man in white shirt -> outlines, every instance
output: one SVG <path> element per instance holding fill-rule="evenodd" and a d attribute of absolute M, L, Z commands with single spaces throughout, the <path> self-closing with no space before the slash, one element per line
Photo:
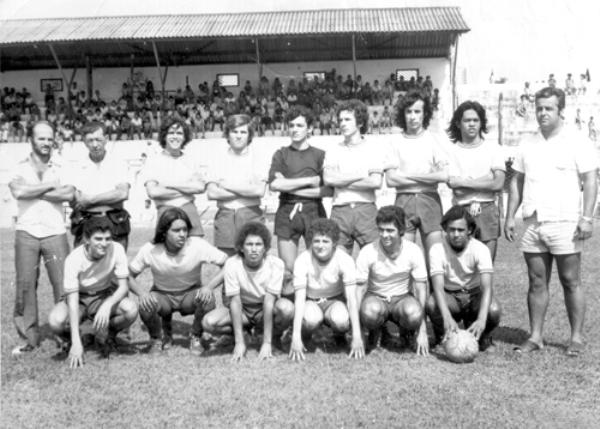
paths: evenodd
<path fill-rule="evenodd" d="M 28 157 L 16 165 L 11 175 L 9 186 L 11 193 L 17 201 L 18 211 L 15 236 L 15 256 L 16 290 L 14 317 L 15 326 L 20 336 L 26 339 L 27 343 L 17 347 L 12 351 L 14 356 L 31 351 L 40 344 L 40 335 L 38 321 L 37 288 L 41 265 L 45 266 L 53 289 L 54 301 L 58 302 L 62 294 L 64 261 L 69 251 L 65 227 L 63 202 L 72 200 L 74 190 L 72 186 L 66 184 L 61 168 L 51 158 L 54 139 L 54 130 L 49 123 L 42 121 L 34 124 L 31 147 L 32 151 Z"/>
<path fill-rule="evenodd" d="M 340 130 L 345 140 L 328 149 L 325 154 L 323 179 L 325 184 L 334 188 L 333 205 L 330 218 L 338 224 L 340 231 L 340 237 L 339 244 L 347 253 L 352 254 L 355 240 L 361 248 L 377 239 L 378 234 L 375 222 L 375 217 L 377 212 L 375 191 L 381 187 L 383 172 L 383 155 L 379 147 L 364 137 L 368 127 L 369 114 L 365 104 L 357 100 L 349 100 L 338 107 L 337 112 Z"/>
<path fill-rule="evenodd" d="M 426 310 L 432 323 L 436 343 L 440 342 L 444 337 L 458 329 L 458 323 L 462 321 L 465 329 L 469 331 L 478 339 L 480 351 L 492 351 L 494 347 L 491 334 L 500 322 L 501 309 L 497 301 L 493 299 L 493 266 L 490 254 L 486 246 L 472 236 L 476 228 L 476 222 L 465 207 L 454 206 L 444 214 L 441 224 L 445 232 L 443 241 L 432 246 L 429 257 L 431 279 L 434 293 L 428 299 Z"/>
<path fill-rule="evenodd" d="M 127 167 L 124 161 L 117 159 L 106 151 L 107 138 L 104 125 L 99 122 L 90 122 L 85 125 L 82 130 L 83 139 L 89 154 L 75 170 L 71 172 L 70 182 L 76 189 L 74 198 L 72 202 L 73 210 L 71 217 L 71 231 L 75 238 L 75 247 L 81 242 L 83 227 L 87 219 L 94 217 L 107 217 L 112 225 L 113 240 L 120 243 L 126 250 L 130 228 L 130 215 L 123 207 L 123 203 L 128 199 L 130 186 L 127 176 Z"/>
<path fill-rule="evenodd" d="M 597 193 L 597 155 L 591 142 L 583 137 L 575 130 L 568 129 L 561 116 L 565 106 L 565 93 L 559 89 L 547 86 L 535 94 L 536 119 L 539 125 L 538 133 L 522 141 L 512 166 L 516 173 L 511 180 L 505 231 L 508 241 L 515 241 L 515 215 L 521 203 L 525 229 L 521 242 L 521 247 L 528 267 L 529 281 L 528 303 L 531 333 L 527 341 L 515 349 L 525 354 L 543 348 L 543 323 L 549 300 L 549 285 L 552 261 L 556 260 L 559 277 L 564 293 L 566 307 L 571 328 L 570 341 L 566 349 L 567 356 L 577 357 L 584 349 L 583 327 L 585 308 L 585 298 L 581 281 L 581 254 L 584 241 L 591 237 L 593 228 L 593 214 Z M 583 203 L 581 196 L 583 189 Z"/>
<path fill-rule="evenodd" d="M 504 157 L 498 144 L 483 139 L 483 133 L 487 133 L 487 121 L 485 109 L 479 102 L 469 100 L 460 104 L 454 113 L 447 131 L 449 137 L 454 144 L 449 147 L 449 175 L 447 184 L 453 191 L 453 204 L 466 207 L 477 223 L 475 237 L 486 245 L 490 251 L 493 261 L 496 255 L 497 240 L 500 235 L 500 215 L 498 206 L 496 202 L 496 193 L 502 190 L 505 178 L 505 166 Z"/>

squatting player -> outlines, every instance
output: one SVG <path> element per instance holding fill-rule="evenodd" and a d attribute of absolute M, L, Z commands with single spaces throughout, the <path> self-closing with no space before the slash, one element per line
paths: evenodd
<path fill-rule="evenodd" d="M 380 329 L 389 319 L 398 324 L 405 333 L 405 338 L 409 338 L 416 330 L 416 353 L 422 355 L 428 355 L 429 349 L 425 320 L 425 308 L 427 296 L 427 270 L 423 253 L 417 245 L 403 238 L 406 227 L 405 215 L 402 209 L 396 206 L 385 206 L 378 210 L 376 221 L 379 233 L 379 239 L 361 249 L 356 262 L 357 268 L 357 282 L 359 286 L 359 295 L 363 296 L 360 308 L 361 325 L 369 330 L 369 348 L 377 347 L 378 334 L 389 335 L 386 329 Z M 382 342 L 390 338 L 381 337 Z"/>
<path fill-rule="evenodd" d="M 83 347 L 79 328 L 81 322 L 87 319 L 92 320 L 96 339 L 102 354 L 107 357 L 114 343 L 117 333 L 131 325 L 137 317 L 138 312 L 136 303 L 127 297 L 128 289 L 128 277 L 127 258 L 123 246 L 112 240 L 112 224 L 104 217 L 91 217 L 83 226 L 83 244 L 75 248 L 66 259 L 64 269 L 64 292 L 66 299 L 56 304 L 49 315 L 49 325 L 53 332 L 62 335 L 70 330 L 70 340 L 69 363 L 72 368 L 83 365 Z"/>
<path fill-rule="evenodd" d="M 430 272 L 434 294 L 428 298 L 427 312 L 432 322 L 434 332 L 437 342 L 450 333 L 458 329 L 458 322 L 463 321 L 464 325 L 479 341 L 480 350 L 493 349 L 491 333 L 499 324 L 501 312 L 498 302 L 493 299 L 493 265 L 488 248 L 472 236 L 476 228 L 475 221 L 467 209 L 461 206 L 454 206 L 445 213 L 441 224 L 445 233 L 444 241 L 433 245 L 430 251 Z"/>
<path fill-rule="evenodd" d="M 204 351 L 201 343 L 202 331 L 202 317 L 215 307 L 214 289 L 223 281 L 222 269 L 205 285 L 201 284 L 203 265 L 210 263 L 222 267 L 228 256 L 198 236 L 189 236 L 193 228 L 192 222 L 182 208 L 171 207 L 164 210 L 158 221 L 153 241 L 143 245 L 128 267 L 131 273 L 130 288 L 139 298 L 141 319 L 147 327 L 151 340 L 150 352 L 169 349 L 173 343 L 171 322 L 173 313 L 178 312 L 182 315 L 194 315 L 190 337 L 190 349 L 193 354 L 199 355 Z M 140 287 L 134 279 L 146 268 L 150 268 L 153 278 L 153 285 L 149 292 Z"/>
<path fill-rule="evenodd" d="M 232 360 L 239 361 L 245 356 L 246 348 L 243 329 L 255 327 L 263 329 L 263 340 L 259 354 L 259 359 L 267 359 L 272 357 L 272 340 L 278 341 L 282 333 L 290 324 L 293 318 L 294 304 L 286 298 L 280 298 L 285 268 L 282 260 L 268 253 L 271 241 L 271 234 L 262 222 L 247 222 L 241 229 L 237 236 L 235 245 L 238 253 L 226 261 L 224 269 L 224 294 L 230 299 L 229 307 L 220 307 L 208 313 L 203 320 L 203 327 L 208 332 L 216 334 L 229 334 L 233 331 L 235 342 Z"/>
<path fill-rule="evenodd" d="M 351 329 L 352 339 L 349 356 L 359 359 L 363 358 L 365 353 L 361 332 L 358 310 L 355 264 L 351 256 L 337 248 L 340 232 L 335 221 L 327 219 L 316 219 L 308 231 L 309 249 L 300 254 L 294 265 L 295 310 L 293 323 L 292 340 L 289 357 L 294 360 L 304 360 L 305 343 L 310 340 L 314 331 L 324 323 L 332 329 L 337 343 L 345 343 L 345 333 Z"/>

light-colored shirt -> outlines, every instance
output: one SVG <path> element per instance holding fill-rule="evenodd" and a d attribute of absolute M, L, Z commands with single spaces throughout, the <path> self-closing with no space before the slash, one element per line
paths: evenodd
<path fill-rule="evenodd" d="M 450 246 L 445 237 L 441 243 L 435 243 L 430 250 L 430 273 L 432 277 L 440 274 L 444 276 L 445 289 L 449 291 L 465 291 L 479 287 L 481 286 L 480 273 L 493 273 L 493 265 L 489 250 L 484 244 L 474 238 L 470 238 L 467 245 L 460 254 L 456 253 Z"/>
<path fill-rule="evenodd" d="M 591 141 L 574 130 L 564 126 L 557 135 L 546 140 L 539 131 L 535 135 L 524 138 L 512 166 L 514 170 L 524 174 L 523 202 L 522 211 L 524 219 L 537 214 L 538 221 L 577 221 L 581 213 L 581 183 L 579 175 L 596 169 L 598 165 L 597 156 Z"/>
<path fill-rule="evenodd" d="M 69 184 L 71 184 L 78 190 L 85 194 L 92 195 L 96 195 L 114 190 L 119 184 L 129 184 L 127 164 L 123 160 L 118 159 L 107 152 L 103 160 L 98 163 L 93 162 L 87 155 L 78 163 L 78 165 L 69 171 Z M 105 205 L 92 207 L 95 210 L 110 210 L 112 207 Z"/>
<path fill-rule="evenodd" d="M 240 295 L 242 304 L 254 304 L 263 303 L 266 293 L 270 293 L 278 297 L 281 293 L 283 283 L 284 269 L 284 262 L 280 259 L 272 255 L 267 254 L 261 267 L 255 271 L 248 269 L 244 264 L 242 257 L 238 255 L 231 257 L 226 261 L 224 269 L 224 283 L 225 293 L 228 297 Z"/>
<path fill-rule="evenodd" d="M 138 275 L 146 268 L 150 268 L 153 276 L 154 288 L 161 291 L 170 292 L 183 292 L 201 283 L 202 264 L 209 263 L 223 266 L 228 256 L 202 238 L 193 236 L 188 238 L 184 246 L 176 255 L 168 254 L 164 244 L 153 244 L 149 242 L 143 245 L 129 265 L 130 271 Z"/>
<path fill-rule="evenodd" d="M 361 249 L 356 262 L 358 283 L 367 283 L 367 291 L 385 298 L 402 295 L 408 293 L 411 279 L 417 282 L 427 282 L 427 271 L 424 256 L 418 245 L 406 240 L 402 240 L 402 246 L 399 254 L 395 259 L 391 259 L 382 248 L 379 239 Z"/>
<path fill-rule="evenodd" d="M 494 142 L 483 140 L 477 145 L 464 144 L 460 142 L 449 145 L 448 153 L 449 157 L 449 175 L 475 179 L 486 175 L 498 170 L 505 171 L 505 160 L 500 146 Z M 467 192 L 458 196 L 454 194 L 453 205 L 464 205 L 473 202 L 491 202 L 495 201 L 496 193 L 490 190 L 468 190 Z"/>
<path fill-rule="evenodd" d="M 238 155 L 228 146 L 224 149 L 215 149 L 221 152 L 214 158 L 220 162 L 212 162 L 209 166 L 207 176 L 207 182 L 219 182 L 221 179 L 234 184 L 242 184 L 266 182 L 268 170 L 260 161 L 252 146 L 249 146 Z M 242 197 L 231 200 L 223 201 L 217 201 L 218 208 L 238 209 L 244 207 L 249 207 L 256 206 L 261 204 L 261 198 L 257 197 L 251 198 Z"/>
<path fill-rule="evenodd" d="M 384 160 L 383 161 L 384 152 L 380 146 L 363 137 L 360 142 L 355 144 L 347 144 L 343 141 L 328 148 L 326 152 L 324 163 L 324 169 L 326 173 L 329 170 L 335 173 L 345 176 L 354 176 L 359 175 L 366 179 L 372 173 L 378 173 L 383 174 Z M 368 190 L 356 190 L 345 187 L 335 187 L 332 204 L 336 206 L 360 202 L 374 203 L 376 198 L 374 189 Z"/>
<path fill-rule="evenodd" d="M 387 162 L 386 169 L 390 169 L 397 168 L 399 173 L 405 175 L 422 175 L 431 173 L 442 170 L 447 167 L 448 161 L 448 156 L 445 149 L 435 135 L 426 130 L 418 136 L 400 134 L 396 134 L 390 142 L 389 147 L 390 152 L 386 160 Z M 419 182 L 413 185 L 397 188 L 397 192 L 402 193 L 412 193 L 437 192 L 438 184 L 428 184 Z"/>
<path fill-rule="evenodd" d="M 164 183 L 173 183 L 184 184 L 193 180 L 197 180 L 201 179 L 201 175 L 199 167 L 191 156 L 184 154 L 178 157 L 173 157 L 164 151 L 159 154 L 149 159 L 140 173 L 141 181 L 144 185 L 151 181 L 155 181 L 160 185 L 164 185 Z M 170 199 L 157 201 L 157 208 L 164 205 L 179 207 L 194 201 L 194 195 L 186 194 Z"/>
<path fill-rule="evenodd" d="M 106 255 L 102 259 L 95 261 L 89 259 L 86 255 L 84 245 L 80 245 L 71 252 L 65 260 L 64 271 L 64 287 L 65 295 L 78 291 L 83 294 L 94 294 L 104 290 L 112 286 L 116 279 L 126 279 L 129 273 L 127 265 L 127 259 L 124 248 L 118 242 L 112 242 L 107 247 Z"/>
<path fill-rule="evenodd" d="M 62 202 L 52 202 L 37 198 L 35 199 L 17 199 L 17 207 L 18 213 L 17 217 L 16 230 L 24 231 L 37 238 L 42 238 L 66 233 L 64 211 Z M 10 175 L 10 181 L 17 180 L 23 180 L 28 184 L 38 184 L 56 181 L 61 185 L 64 185 L 66 180 L 63 169 L 58 165 L 54 159 L 50 159 L 47 170 L 42 175 L 41 180 L 29 156 L 15 166 Z"/>
<path fill-rule="evenodd" d="M 306 289 L 306 293 L 307 297 L 312 299 L 327 298 L 332 298 L 344 294 L 344 287 L 356 285 L 356 268 L 353 259 L 348 254 L 341 250 L 337 249 L 330 260 L 324 264 L 313 258 L 310 250 L 306 250 L 299 255 L 295 262 L 293 272 L 293 285 L 295 290 Z"/>

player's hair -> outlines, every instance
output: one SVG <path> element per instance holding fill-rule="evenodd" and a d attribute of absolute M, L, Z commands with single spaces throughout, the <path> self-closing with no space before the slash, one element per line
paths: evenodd
<path fill-rule="evenodd" d="M 379 225 L 385 223 L 393 223 L 398 230 L 400 234 L 404 233 L 406 229 L 406 218 L 404 210 L 400 207 L 392 205 L 388 205 L 380 208 L 377 213 L 376 218 L 376 224 Z"/>
<path fill-rule="evenodd" d="M 167 233 L 171 226 L 174 221 L 179 220 L 183 220 L 187 226 L 188 232 L 192 229 L 192 225 L 190 220 L 187 214 L 181 208 L 175 207 L 170 207 L 163 212 L 159 218 L 156 225 L 154 237 L 152 241 L 153 244 L 158 244 L 165 243 Z"/>
<path fill-rule="evenodd" d="M 162 148 L 166 148 L 166 137 L 170 128 L 175 125 L 181 127 L 184 133 L 184 140 L 181 147 L 183 148 L 190 142 L 192 137 L 190 129 L 186 122 L 179 118 L 174 117 L 170 117 L 165 119 L 164 123 L 161 126 L 159 133 L 159 143 Z"/>
<path fill-rule="evenodd" d="M 311 109 L 307 107 L 300 105 L 292 105 L 288 111 L 285 118 L 286 122 L 288 123 L 297 118 L 301 116 L 305 118 L 308 127 L 312 127 L 314 120 L 314 115 Z"/>
<path fill-rule="evenodd" d="M 81 136 L 82 134 L 84 141 L 86 135 L 91 134 L 95 132 L 100 129 L 101 130 L 102 130 L 104 136 L 106 136 L 107 132 L 106 126 L 101 122 L 97 121 L 89 121 L 91 122 L 87 122 L 82 126 L 81 131 Z"/>
<path fill-rule="evenodd" d="M 466 221 L 468 230 L 470 235 L 472 235 L 475 233 L 477 226 L 475 221 L 473 217 L 465 207 L 459 205 L 455 205 L 448 210 L 442 217 L 441 225 L 444 230 L 445 231 L 449 223 L 458 220 L 463 219 Z"/>
<path fill-rule="evenodd" d="M 535 93 L 535 98 L 536 104 L 538 99 L 543 98 L 549 98 L 553 96 L 556 96 L 558 100 L 558 108 L 561 112 L 565 107 L 565 93 L 562 89 L 553 87 L 545 87 Z"/>
<path fill-rule="evenodd" d="M 48 121 L 44 120 L 39 120 L 34 123 L 32 129 L 32 134 L 35 135 L 35 131 L 36 127 L 41 126 L 39 125 L 44 125 L 48 127 L 52 130 L 53 135 L 56 133 L 55 128 L 53 124 Z"/>
<path fill-rule="evenodd" d="M 330 238 L 335 246 L 338 243 L 340 235 L 340 231 L 338 226 L 336 222 L 330 219 L 318 218 L 312 222 L 307 232 L 306 237 L 308 243 L 311 243 L 315 235 L 324 235 Z"/>
<path fill-rule="evenodd" d="M 228 116 L 225 122 L 224 133 L 224 137 L 228 140 L 230 134 L 235 128 L 246 125 L 248 126 L 248 145 L 251 143 L 255 133 L 251 116 L 244 114 L 235 114 Z"/>
<path fill-rule="evenodd" d="M 366 104 L 359 100 L 355 99 L 349 99 L 351 100 L 344 101 L 337 107 L 336 112 L 336 116 L 338 119 L 341 112 L 346 111 L 353 112 L 360 134 L 364 134 L 368 131 L 369 113 Z"/>
<path fill-rule="evenodd" d="M 427 130 L 433 115 L 433 111 L 430 99 L 424 92 L 418 89 L 411 89 L 402 97 L 400 97 L 395 107 L 396 113 L 396 122 L 398 126 L 404 130 L 406 130 L 407 125 L 405 115 L 405 110 L 411 106 L 416 102 L 420 100 L 423 101 L 423 128 Z"/>
<path fill-rule="evenodd" d="M 462 141 L 462 136 L 460 126 L 464 112 L 468 110 L 474 110 L 478 115 L 480 122 L 480 127 L 479 136 L 483 138 L 483 133 L 488 133 L 487 124 L 487 120 L 485 108 L 477 101 L 468 100 L 460 104 L 455 111 L 453 115 L 448 128 L 446 131 L 451 141 L 455 143 L 458 141 Z"/>
<path fill-rule="evenodd" d="M 112 232 L 112 224 L 109 219 L 103 216 L 92 216 L 84 222 L 83 229 L 83 235 L 85 238 L 89 238 L 95 233 L 99 231 L 101 232 L 105 232 L 107 231 Z"/>
<path fill-rule="evenodd" d="M 247 237 L 251 235 L 258 236 L 263 240 L 265 250 L 265 254 L 270 249 L 271 243 L 271 234 L 266 226 L 261 222 L 255 221 L 251 221 L 244 224 L 241 228 L 237 235 L 235 242 L 235 248 L 239 256 L 243 256 L 243 247 Z"/>

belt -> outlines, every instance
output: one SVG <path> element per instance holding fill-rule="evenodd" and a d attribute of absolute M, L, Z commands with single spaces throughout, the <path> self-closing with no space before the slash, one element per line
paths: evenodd
<path fill-rule="evenodd" d="M 358 206 L 361 205 L 373 205 L 376 203 L 372 202 L 350 202 L 352 203 L 347 203 L 339 205 L 335 205 L 334 207 L 349 207 L 353 209 Z"/>

